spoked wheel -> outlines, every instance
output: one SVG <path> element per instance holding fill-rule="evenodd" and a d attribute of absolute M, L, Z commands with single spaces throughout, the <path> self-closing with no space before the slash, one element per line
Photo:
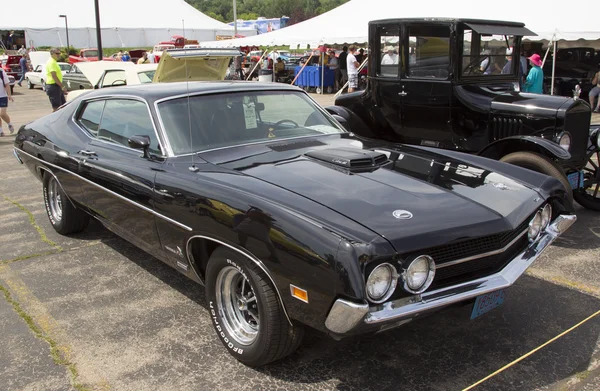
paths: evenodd
<path fill-rule="evenodd" d="M 237 269 L 232 266 L 227 266 L 220 271 L 217 277 L 216 286 L 216 302 L 219 313 L 223 315 L 223 324 L 228 332 L 237 343 L 247 346 L 256 340 L 260 324 L 260 318 L 256 296 L 247 278 Z"/>
<path fill-rule="evenodd" d="M 301 342 L 304 331 L 302 327 L 290 324 L 279 299 L 276 289 L 267 275 L 259 266 L 247 258 L 225 247 L 220 247 L 211 254 L 206 271 L 206 293 L 211 319 L 216 332 L 222 343 L 235 358 L 246 365 L 256 367 L 275 361 L 292 353 Z"/>
<path fill-rule="evenodd" d="M 63 235 L 82 231 L 86 228 L 89 222 L 89 215 L 80 209 L 76 208 L 67 197 L 56 178 L 52 174 L 44 173 L 43 188 L 44 203 L 46 207 L 46 211 L 51 224 L 56 231 Z"/>
<path fill-rule="evenodd" d="M 590 156 L 587 166 L 583 168 L 584 172 L 584 184 L 583 188 L 575 190 L 573 194 L 575 200 L 584 207 L 591 210 L 600 211 L 600 151 L 597 151 Z"/>

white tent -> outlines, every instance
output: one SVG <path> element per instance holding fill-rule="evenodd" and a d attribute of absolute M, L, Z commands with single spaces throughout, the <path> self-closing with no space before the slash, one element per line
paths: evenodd
<path fill-rule="evenodd" d="M 207 16 L 182 0 L 173 0 L 158 2 L 143 0 L 99 0 L 100 20 L 103 47 L 151 47 L 160 41 L 169 40 L 172 35 L 184 35 L 187 39 L 214 40 L 220 35 L 233 36 L 234 28 Z M 18 2 L 19 12 L 2 12 L 0 18 L 0 30 L 24 30 L 27 46 L 66 46 L 66 37 L 65 20 L 58 15 L 63 14 L 67 16 L 70 46 L 81 48 L 97 47 L 94 0 L 22 0 Z M 247 35 L 256 35 L 255 29 L 238 30 L 238 34 Z"/>
<path fill-rule="evenodd" d="M 542 4 L 534 1 L 510 0 L 493 3 L 470 0 L 453 1 L 443 0 L 416 1 L 412 0 L 352 0 L 334 9 L 311 19 L 270 33 L 233 40 L 210 42 L 202 42 L 202 46 L 229 47 L 251 45 L 285 45 L 308 44 L 312 47 L 322 44 L 363 43 L 368 41 L 368 21 L 392 18 L 463 18 L 513 21 L 525 23 L 526 27 L 538 35 L 533 40 L 554 39 L 575 40 L 579 39 L 592 40 L 600 39 L 600 25 L 592 11 L 598 3 L 591 0 L 584 0 L 571 4 Z"/>

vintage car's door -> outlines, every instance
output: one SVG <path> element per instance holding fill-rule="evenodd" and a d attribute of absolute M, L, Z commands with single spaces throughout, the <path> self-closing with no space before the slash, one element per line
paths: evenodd
<path fill-rule="evenodd" d="M 81 71 L 78 67 L 77 64 L 73 64 L 70 69 L 63 77 L 63 84 L 66 84 L 68 91 L 82 89 L 91 89 L 92 87 L 91 83 Z"/>
<path fill-rule="evenodd" d="M 402 54 L 405 61 L 401 71 L 402 123 L 402 133 L 404 138 L 411 143 L 444 147 L 452 147 L 452 134 L 450 124 L 451 112 L 452 80 L 450 25 L 434 24 L 429 25 L 420 23 L 416 25 L 406 24 L 402 29 Z"/>
<path fill-rule="evenodd" d="M 400 35 L 400 26 L 396 23 L 390 23 L 373 26 L 370 32 L 371 36 L 376 38 L 371 40 L 373 47 L 373 53 L 374 57 L 371 61 L 373 68 L 370 79 L 373 93 L 376 103 L 377 117 L 382 118 L 385 126 L 390 126 L 393 131 L 402 138 L 401 105 L 402 103 L 400 79 L 400 57 L 399 53 Z"/>
<path fill-rule="evenodd" d="M 140 100 L 121 98 L 106 99 L 102 116 L 97 132 L 93 136 L 86 148 L 85 153 L 89 156 L 84 165 L 84 176 L 100 186 L 93 195 L 88 195 L 90 208 L 105 224 L 137 245 L 150 252 L 160 250 L 153 211 L 154 180 L 157 170 L 161 169 L 163 158 L 143 158 L 142 151 L 128 147 L 128 138 L 135 135 L 146 135 L 150 137 L 150 153 L 160 155 L 159 143 L 147 104 Z"/>

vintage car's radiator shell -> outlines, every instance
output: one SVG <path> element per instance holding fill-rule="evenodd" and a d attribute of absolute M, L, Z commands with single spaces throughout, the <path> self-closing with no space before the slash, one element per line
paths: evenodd
<path fill-rule="evenodd" d="M 490 124 L 490 132 L 491 138 L 490 142 L 492 142 L 508 137 L 517 135 L 521 135 L 523 130 L 523 122 L 521 119 L 508 117 L 499 116 L 495 115 L 497 116 L 492 116 Z"/>
<path fill-rule="evenodd" d="M 591 120 L 589 113 L 580 109 L 580 106 L 575 106 L 566 111 L 564 122 L 564 130 L 569 132 L 571 136 L 571 147 L 570 151 L 571 157 L 569 161 L 574 163 L 577 167 L 586 161 L 585 157 L 590 133 L 582 131 L 582 129 L 589 129 Z"/>

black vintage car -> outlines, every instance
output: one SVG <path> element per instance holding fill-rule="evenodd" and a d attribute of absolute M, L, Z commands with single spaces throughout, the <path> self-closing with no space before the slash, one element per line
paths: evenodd
<path fill-rule="evenodd" d="M 389 329 L 443 308 L 471 304 L 474 318 L 502 304 L 504 293 L 557 237 L 576 221 L 563 186 L 554 178 L 502 162 L 453 151 L 367 140 L 347 132 L 337 120 L 297 87 L 274 83 L 222 82 L 178 82 L 100 89 L 79 97 L 55 112 L 20 128 L 13 147 L 15 155 L 43 184 L 43 197 L 50 222 L 57 232 L 65 235 L 85 229 L 91 215 L 105 226 L 205 287 L 209 313 L 218 337 L 233 356 L 249 366 L 259 366 L 291 354 L 300 342 L 306 325 L 337 338 Z"/>
<path fill-rule="evenodd" d="M 439 19 L 389 19 L 369 23 L 369 45 L 371 52 L 368 65 L 369 77 L 366 91 L 340 95 L 328 110 L 344 117 L 353 131 L 367 137 L 466 152 L 511 163 L 556 177 L 567 189 L 571 189 L 574 199 L 585 207 L 600 211 L 600 171 L 598 167 L 598 145 L 600 132 L 590 128 L 591 110 L 587 102 L 571 98 L 520 92 L 521 41 L 523 36 L 536 35 L 519 23 L 483 20 Z"/>
<path fill-rule="evenodd" d="M 544 82 L 547 93 L 551 92 L 552 72 L 554 66 L 554 95 L 574 96 L 574 91 L 578 84 L 581 91 L 579 97 L 588 101 L 590 91 L 594 86 L 591 82 L 596 72 L 600 71 L 600 55 L 594 48 L 588 47 L 575 47 L 569 48 L 557 49 L 556 60 L 551 52 L 549 54 L 543 68 L 544 72 Z"/>

